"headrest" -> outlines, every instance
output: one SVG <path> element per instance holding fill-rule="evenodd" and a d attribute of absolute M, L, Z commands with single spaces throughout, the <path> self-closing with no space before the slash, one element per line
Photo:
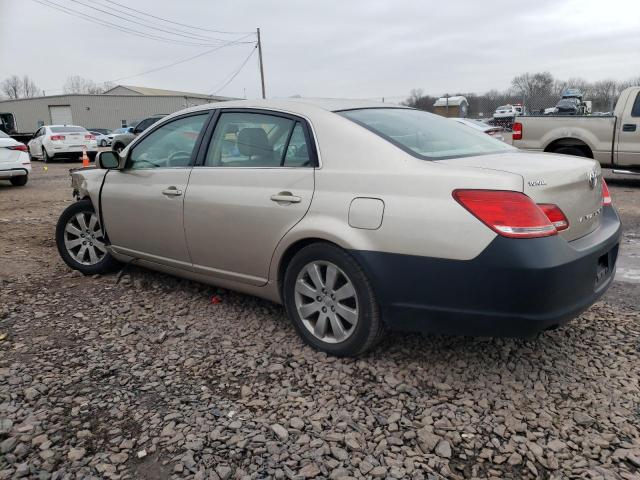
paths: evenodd
<path fill-rule="evenodd" d="M 240 153 L 246 156 L 265 156 L 273 153 L 273 151 L 269 144 L 266 132 L 261 128 L 244 128 L 237 134 L 237 146 Z"/>

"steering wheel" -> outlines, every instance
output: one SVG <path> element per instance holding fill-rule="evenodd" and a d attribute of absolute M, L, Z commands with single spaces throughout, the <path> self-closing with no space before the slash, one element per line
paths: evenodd
<path fill-rule="evenodd" d="M 168 165 L 172 165 L 174 162 L 178 162 L 180 160 L 186 160 L 185 166 L 188 164 L 191 158 L 191 154 L 190 152 L 182 151 L 177 151 L 170 154 L 167 161 Z M 180 162 L 180 165 L 182 165 L 182 162 Z"/>

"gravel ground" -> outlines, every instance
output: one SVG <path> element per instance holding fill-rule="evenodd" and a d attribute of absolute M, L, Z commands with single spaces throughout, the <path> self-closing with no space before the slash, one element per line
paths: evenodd
<path fill-rule="evenodd" d="M 0 478 L 71 479 L 75 478 L 198 479 L 261 478 L 544 478 L 640 479 L 640 315 L 638 309 L 640 284 L 616 281 L 606 297 L 567 327 L 527 340 L 391 335 L 380 347 L 361 359 L 335 359 L 302 345 L 280 307 L 254 298 L 135 268 L 118 283 L 116 275 L 85 278 L 64 266 L 55 249 L 53 230 L 59 212 L 71 201 L 67 165 L 51 165 L 46 173 L 38 162 L 29 184 L 24 189 L 0 185 L 0 366 Z M 640 234 L 640 180 L 611 182 L 613 196 L 623 215 L 629 243 Z M 213 294 L 221 295 L 222 303 L 211 304 Z"/>

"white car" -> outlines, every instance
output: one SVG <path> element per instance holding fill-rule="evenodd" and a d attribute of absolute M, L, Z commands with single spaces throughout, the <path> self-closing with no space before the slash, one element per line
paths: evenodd
<path fill-rule="evenodd" d="M 28 144 L 28 150 L 32 159 L 40 159 L 46 163 L 51 160 L 57 157 L 70 157 L 79 158 L 82 153 L 85 146 L 89 156 L 94 156 L 97 151 L 97 145 L 95 136 L 83 127 L 71 125 L 51 125 L 49 126 L 43 126 L 38 129 Z"/>
<path fill-rule="evenodd" d="M 469 119 L 465 118 L 452 118 L 452 120 L 467 126 L 476 130 L 487 134 L 493 138 L 504 142 L 504 138 L 503 134 L 504 130 L 502 127 L 492 126 L 478 120 Z"/>
<path fill-rule="evenodd" d="M 96 144 L 100 147 L 103 147 L 110 146 L 112 142 L 112 139 L 108 137 L 111 134 L 105 134 L 95 131 L 90 131 L 90 133 L 94 135 L 96 140 Z"/>
<path fill-rule="evenodd" d="M 509 105 L 500 106 L 496 109 L 493 115 L 493 118 L 498 119 L 512 119 L 519 114 L 515 106 L 508 104 Z"/>
<path fill-rule="evenodd" d="M 27 147 L 22 143 L 16 141 L 5 133 L 0 130 L 0 180 L 9 180 L 13 186 L 25 186 L 28 180 L 28 176 L 31 171 L 31 166 L 29 156 L 27 152 Z"/>

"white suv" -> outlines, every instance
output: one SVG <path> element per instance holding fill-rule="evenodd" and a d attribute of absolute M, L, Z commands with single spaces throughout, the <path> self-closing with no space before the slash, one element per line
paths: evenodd
<path fill-rule="evenodd" d="M 31 166 L 26 146 L 22 143 L 18 142 L 0 130 L 0 180 L 9 180 L 13 186 L 25 186 L 28 180 L 28 176 L 31 171 Z"/>
<path fill-rule="evenodd" d="M 51 160 L 57 157 L 73 157 L 77 158 L 82 155 L 83 149 L 85 146 L 89 156 L 93 157 L 97 151 L 97 144 L 95 136 L 83 127 L 70 125 L 52 125 L 40 127 L 36 132 L 28 144 L 28 150 L 31 157 L 35 159 L 40 159 L 46 163 Z"/>

